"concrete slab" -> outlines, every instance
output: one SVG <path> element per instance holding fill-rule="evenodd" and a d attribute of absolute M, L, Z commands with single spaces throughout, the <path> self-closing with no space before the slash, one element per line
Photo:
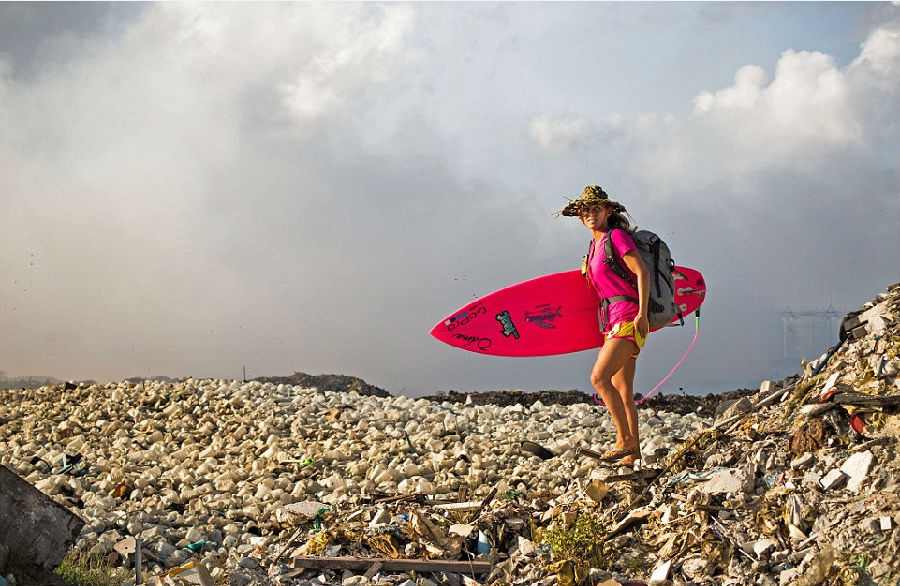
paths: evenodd
<path fill-rule="evenodd" d="M 31 564 L 42 569 L 52 569 L 58 566 L 67 551 L 75 541 L 84 524 L 80 518 L 42 493 L 7 467 L 0 465 L 0 542 L 9 548 L 10 556 L 15 558 L 18 564 Z"/>

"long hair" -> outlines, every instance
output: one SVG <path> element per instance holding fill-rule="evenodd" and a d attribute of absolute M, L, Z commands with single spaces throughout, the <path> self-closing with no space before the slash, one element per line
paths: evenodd
<path fill-rule="evenodd" d="M 622 208 L 620 212 L 616 207 L 613 207 L 610 215 L 607 220 L 607 226 L 610 230 L 615 229 L 620 229 L 624 230 L 630 234 L 632 234 L 637 230 L 637 226 L 632 226 L 627 217 L 626 218 L 627 212 L 623 206 L 619 205 L 618 208 Z"/>

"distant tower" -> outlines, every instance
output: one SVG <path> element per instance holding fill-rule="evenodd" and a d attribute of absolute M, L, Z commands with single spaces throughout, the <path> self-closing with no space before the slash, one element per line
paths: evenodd
<path fill-rule="evenodd" d="M 783 359 L 788 360 L 813 359 L 826 352 L 828 348 L 836 343 L 837 331 L 837 324 L 841 314 L 833 306 L 829 306 L 822 310 L 813 310 L 793 311 L 787 308 L 779 314 L 783 327 Z"/>

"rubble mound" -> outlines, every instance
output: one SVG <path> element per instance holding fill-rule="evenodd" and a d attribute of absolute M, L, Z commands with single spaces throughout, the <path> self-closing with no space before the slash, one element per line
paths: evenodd
<path fill-rule="evenodd" d="M 258 377 L 252 380 L 267 383 L 300 386 L 306 388 L 316 388 L 322 391 L 337 392 L 346 392 L 353 391 L 362 396 L 391 397 L 390 393 L 383 389 L 367 383 L 362 379 L 354 376 L 327 374 L 311 375 L 300 372 L 296 372 L 289 376 L 278 376 Z"/>
<path fill-rule="evenodd" d="M 683 396 L 684 415 L 645 403 L 639 413 L 642 457 L 635 468 L 601 460 L 616 438 L 608 412 L 583 400 L 568 405 L 512 402 L 506 406 L 359 394 L 356 390 L 314 388 L 288 382 L 203 380 L 122 382 L 105 385 L 52 386 L 22 391 L 0 391 L 0 462 L 86 521 L 74 548 L 128 568 L 140 550 L 147 584 L 336 585 L 540 584 L 548 586 L 652 584 L 803 586 L 817 584 L 896 584 L 900 578 L 900 414 L 900 288 L 897 284 L 845 320 L 840 342 L 791 379 L 763 382 L 759 389 L 717 401 L 713 417 L 704 417 Z"/>
<path fill-rule="evenodd" d="M 682 394 L 665 394 L 661 392 L 651 396 L 639 404 L 638 408 L 650 408 L 680 414 L 695 413 L 705 418 L 715 417 L 723 407 L 731 404 L 735 401 L 754 394 L 757 389 L 740 389 L 732 391 L 717 393 L 709 393 L 704 396 Z"/>
<path fill-rule="evenodd" d="M 518 405 L 525 407 L 529 407 L 537 401 L 544 405 L 572 405 L 582 403 L 593 404 L 591 396 L 577 390 L 563 391 L 547 390 L 528 392 L 521 390 L 501 390 L 471 393 L 462 393 L 451 390 L 445 393 L 423 397 L 424 399 L 437 402 L 447 402 L 456 404 L 477 405 L 494 405 L 503 407 L 507 406 Z"/>
<path fill-rule="evenodd" d="M 577 390 L 564 391 L 548 390 L 534 391 L 512 390 L 501 390 L 471 393 L 451 391 L 422 397 L 427 400 L 468 405 L 491 405 L 502 406 L 520 405 L 528 408 L 537 401 L 544 405 L 554 405 L 595 404 L 592 396 Z M 720 393 L 710 393 L 705 396 L 657 393 L 638 404 L 638 408 L 659 410 L 680 414 L 695 413 L 703 417 L 714 417 L 724 404 L 729 404 L 740 398 L 752 395 L 756 389 L 741 389 Z M 639 394 L 635 400 L 641 399 Z"/>

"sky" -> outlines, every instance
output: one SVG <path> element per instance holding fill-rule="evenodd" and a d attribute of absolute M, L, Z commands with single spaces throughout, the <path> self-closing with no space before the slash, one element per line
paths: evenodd
<path fill-rule="evenodd" d="M 703 271 L 709 287 L 698 342 L 686 362 L 661 389 L 701 394 L 758 384 L 773 375 L 767 357 L 783 335 L 772 316 L 785 309 L 853 311 L 900 278 L 900 11 L 898 3 L 654 3 L 24 3 L 0 3 L 0 370 L 9 376 L 38 375 L 105 381 L 141 376 L 252 377 L 306 372 L 350 374 L 400 395 L 502 389 L 588 389 L 595 351 L 540 358 L 492 358 L 447 347 L 427 334 L 433 325 L 474 298 L 531 277 L 577 268 L 590 236 L 578 220 L 553 215 L 588 184 L 598 184 L 627 207 L 637 226 L 658 232 L 669 244 L 676 262 Z M 638 366 L 636 392 L 651 389 L 683 355 L 695 333 L 692 325 L 651 335 Z"/>

